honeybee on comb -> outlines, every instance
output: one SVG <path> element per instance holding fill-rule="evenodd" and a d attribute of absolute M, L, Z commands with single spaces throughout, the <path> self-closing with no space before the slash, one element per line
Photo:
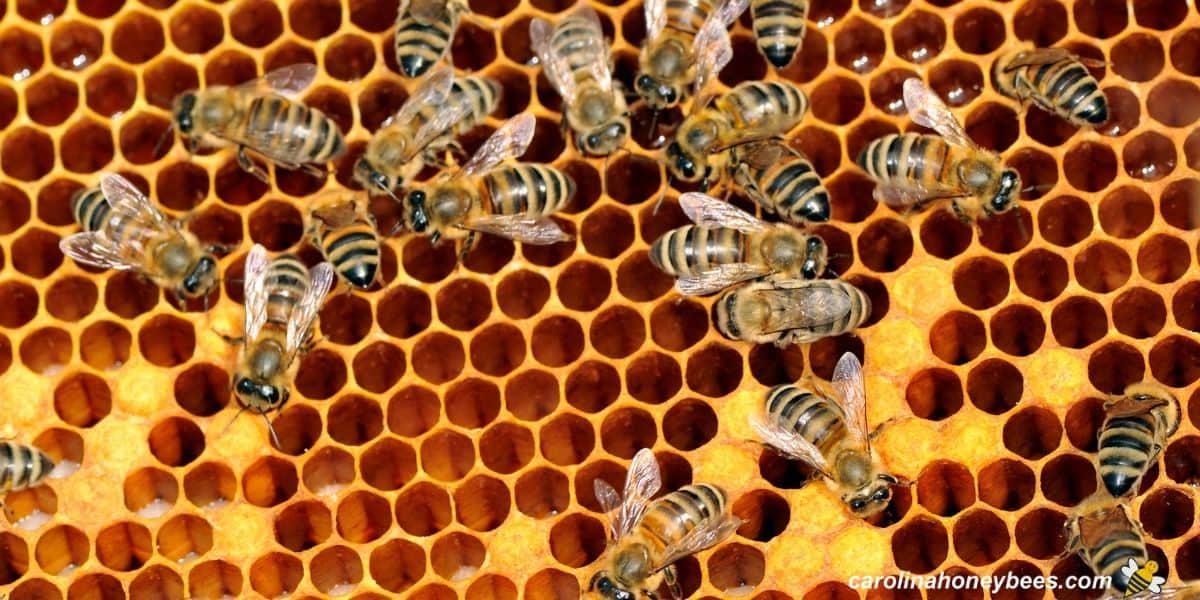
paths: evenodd
<path fill-rule="evenodd" d="M 674 107 L 684 100 L 689 85 L 698 92 L 703 90 L 707 78 L 713 77 L 732 57 L 728 28 L 748 6 L 747 0 L 660 0 L 645 0 L 646 38 L 639 55 L 639 68 L 635 81 L 635 90 L 649 108 L 659 110 Z"/>
<path fill-rule="evenodd" d="M 1087 71 L 1086 67 L 1103 65 L 1102 62 L 1079 57 L 1064 49 L 1052 48 L 1033 49 L 1023 48 L 1007 53 L 1000 57 L 993 66 L 992 75 L 998 91 L 1011 98 L 1024 102 L 1032 102 L 1042 109 L 1062 117 L 1077 127 L 1097 127 L 1107 122 L 1109 116 L 1107 100 L 1096 79 Z"/>
<path fill-rule="evenodd" d="M 44 452 L 35 446 L 9 441 L 1 441 L 0 446 L 0 493 L 5 493 L 23 490 L 37 485 L 43 481 L 55 467 L 54 461 Z"/>
<path fill-rule="evenodd" d="M 333 190 L 317 196 L 310 200 L 309 211 L 309 238 L 333 267 L 337 275 L 348 284 L 359 289 L 367 289 L 376 281 L 380 259 L 380 241 L 374 219 L 367 209 L 365 196 L 344 190 Z"/>
<path fill-rule="evenodd" d="M 853 331 L 869 317 L 872 309 L 869 297 L 852 284 L 839 280 L 809 279 L 794 279 L 777 276 L 772 276 L 740 285 L 726 292 L 715 301 L 713 309 L 715 325 L 718 331 L 729 339 L 781 346 L 807 343 Z"/>
<path fill-rule="evenodd" d="M 1178 400 L 1166 389 L 1150 382 L 1129 385 L 1122 396 L 1104 403 L 1106 417 L 1098 433 L 1098 474 L 1105 489 L 1114 497 L 1122 497 L 1134 492 L 1151 464 L 1165 445 L 1168 437 L 1176 432 L 1180 423 L 1180 408 Z"/>
<path fill-rule="evenodd" d="M 829 194 L 814 166 L 806 157 L 780 140 L 768 139 L 733 147 L 730 151 L 729 165 L 731 178 L 744 192 L 762 208 L 778 215 L 789 223 L 799 226 L 829 221 L 830 215 L 830 201 Z"/>
<path fill-rule="evenodd" d="M 402 73 L 407 77 L 413 78 L 420 77 L 445 56 L 452 42 L 462 16 L 470 12 L 469 6 L 465 0 L 403 0 L 399 6 L 394 37 L 394 47 L 397 63 Z"/>
<path fill-rule="evenodd" d="M 1127 504 L 1102 490 L 1080 504 L 1066 524 L 1067 540 L 1066 550 L 1070 553 L 1078 553 L 1085 563 L 1098 575 L 1111 577 L 1109 590 L 1119 597 L 1146 591 L 1152 584 L 1161 585 L 1164 581 L 1161 576 L 1156 576 L 1156 565 L 1150 560 L 1141 526 L 1131 517 Z"/>
<path fill-rule="evenodd" d="M 803 39 L 809 7 L 809 0 L 751 0 L 753 27 L 759 50 L 768 61 L 778 69 L 782 69 L 792 62 Z"/>

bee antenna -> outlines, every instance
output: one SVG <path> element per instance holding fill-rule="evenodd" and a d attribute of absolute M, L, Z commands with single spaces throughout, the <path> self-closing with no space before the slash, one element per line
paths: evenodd
<path fill-rule="evenodd" d="M 166 129 L 160 137 L 155 146 L 152 156 L 159 157 L 159 153 L 168 138 L 172 136 L 174 129 L 174 123 L 170 123 Z"/>
<path fill-rule="evenodd" d="M 660 164 L 660 170 L 665 171 L 666 180 L 666 184 L 663 188 L 662 192 L 652 211 L 652 216 L 656 216 L 666 196 L 667 190 L 671 185 L 673 178 L 668 169 L 667 171 L 664 164 Z"/>
<path fill-rule="evenodd" d="M 218 437 L 222 437 L 234 423 L 237 419 L 247 408 L 243 405 L 235 414 L 233 418 L 229 422 L 221 431 Z"/>
<path fill-rule="evenodd" d="M 661 111 L 657 109 L 652 111 L 652 118 L 649 130 L 651 136 L 656 136 L 657 132 L 657 124 L 659 116 Z"/>
<path fill-rule="evenodd" d="M 260 414 L 263 418 L 265 422 L 268 429 L 270 435 L 277 449 L 282 450 L 282 445 L 265 411 L 260 411 Z"/>

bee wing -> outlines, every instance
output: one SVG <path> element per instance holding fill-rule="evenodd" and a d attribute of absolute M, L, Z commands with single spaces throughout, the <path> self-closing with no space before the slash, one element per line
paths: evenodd
<path fill-rule="evenodd" d="M 711 197 L 705 194 L 696 192 L 689 192 L 682 195 L 679 200 L 680 207 L 683 211 L 695 224 L 706 227 L 724 227 L 736 229 L 743 232 L 755 232 L 766 229 L 769 225 L 750 214 L 731 204 Z"/>
<path fill-rule="evenodd" d="M 311 327 L 324 303 L 324 299 L 332 284 L 334 276 L 334 270 L 331 264 L 327 262 L 323 262 L 310 269 L 310 285 L 295 307 L 287 326 L 286 347 L 289 354 L 299 349 L 308 336 Z"/>
<path fill-rule="evenodd" d="M 761 415 L 755 415 L 750 418 L 750 424 L 763 443 L 790 458 L 801 461 L 821 472 L 828 478 L 828 463 L 819 449 L 809 441 L 798 434 L 783 427 L 774 421 Z"/>
<path fill-rule="evenodd" d="M 854 440 L 864 447 L 868 446 L 869 435 L 866 411 L 866 397 L 863 377 L 862 366 L 856 356 L 850 352 L 845 352 L 836 364 L 832 377 L 831 383 L 838 401 L 846 417 L 847 431 Z"/>
<path fill-rule="evenodd" d="M 462 169 L 457 176 L 468 176 L 484 172 L 507 159 L 514 158 L 524 153 L 532 139 L 536 123 L 536 119 L 530 113 L 526 112 L 511 118 L 489 137 L 470 160 Z"/>
<path fill-rule="evenodd" d="M 727 513 L 706 520 L 698 524 L 674 544 L 670 544 L 663 549 L 662 556 L 659 563 L 654 566 L 653 570 L 658 571 L 685 557 L 713 546 L 733 533 L 744 522 L 739 518 Z"/>
<path fill-rule="evenodd" d="M 661 474 L 656 460 L 651 449 L 643 448 L 633 457 L 628 470 L 623 495 L 615 507 L 607 505 L 616 502 L 616 492 L 604 482 L 597 480 L 594 485 L 602 507 L 608 512 L 610 520 L 609 524 L 613 542 L 617 541 L 634 530 L 640 522 L 649 504 L 651 498 L 661 487 Z"/>
<path fill-rule="evenodd" d="M 766 275 L 771 272 L 767 267 L 746 263 L 730 263 L 703 271 L 695 275 L 677 277 L 675 288 L 680 294 L 693 296 L 706 295 L 714 293 L 737 283 Z"/>
<path fill-rule="evenodd" d="M 912 120 L 919 125 L 930 128 L 936 131 L 951 144 L 971 148 L 978 147 L 967 135 L 958 120 L 940 98 L 921 80 L 915 77 L 904 80 L 903 89 L 904 103 Z"/>
<path fill-rule="evenodd" d="M 554 51 L 551 41 L 555 28 L 544 19 L 536 18 L 530 22 L 530 30 L 531 46 L 541 62 L 545 74 L 548 80 L 563 98 L 568 106 L 573 104 L 576 98 L 577 88 L 574 76 L 565 58 Z M 592 60 L 601 60 L 599 56 Z"/>
<path fill-rule="evenodd" d="M 596 498 L 603 512 L 607 515 L 618 509 L 621 504 L 621 496 L 613 487 L 606 482 L 600 479 L 594 479 L 594 490 Z"/>
<path fill-rule="evenodd" d="M 1023 52 L 1006 65 L 1004 71 L 1012 71 L 1020 68 L 1032 66 L 1039 66 L 1047 64 L 1051 64 L 1066 59 L 1075 59 L 1077 57 L 1067 50 L 1059 48 L 1037 48 Z"/>
<path fill-rule="evenodd" d="M 241 84 L 239 88 L 252 90 L 263 93 L 274 93 L 289 99 L 294 98 L 311 84 L 315 77 L 318 70 L 316 65 L 303 63 L 283 67 L 270 72 L 257 79 Z"/>
<path fill-rule="evenodd" d="M 244 265 L 244 301 L 245 305 L 244 332 L 246 339 L 252 339 L 256 337 L 266 321 L 268 298 L 265 282 L 270 263 L 266 250 L 261 244 L 255 244 L 247 255 Z"/>
<path fill-rule="evenodd" d="M 432 117 L 420 127 L 415 135 L 411 149 L 414 153 L 427 147 L 432 141 L 446 133 L 457 123 L 467 118 L 471 110 L 471 105 L 464 101 L 444 105 L 436 111 Z M 441 99 L 434 103 L 442 103 Z"/>
<path fill-rule="evenodd" d="M 141 269 L 140 261 L 133 260 L 134 253 L 124 254 L 110 238 L 98 232 L 81 232 L 68 236 L 60 241 L 59 246 L 62 253 L 78 262 L 98 267 L 122 270 Z"/>
<path fill-rule="evenodd" d="M 110 206 L 109 223 L 114 220 L 129 219 L 143 227 L 164 230 L 173 228 L 171 221 L 155 207 L 146 196 L 124 177 L 116 174 L 105 174 L 101 179 L 101 190 Z"/>
<path fill-rule="evenodd" d="M 471 218 L 462 226 L 468 229 L 493 234 L 524 243 L 536 245 L 547 245 L 574 239 L 571 235 L 563 231 L 556 222 L 547 217 L 540 216 L 521 215 L 487 215 Z"/>
<path fill-rule="evenodd" d="M 783 143 L 773 140 L 760 140 L 762 141 L 751 142 L 741 147 L 737 153 L 738 162 L 744 163 L 756 169 L 765 169 L 784 160 L 790 156 L 799 156 L 799 152 Z"/>
<path fill-rule="evenodd" d="M 852 310 L 849 298 L 843 293 L 824 287 L 815 287 L 809 280 L 799 279 L 776 279 L 772 281 L 774 288 L 759 290 L 754 293 L 776 296 L 767 303 L 780 308 L 775 314 L 780 315 L 770 319 L 764 329 L 764 333 L 777 333 L 799 328 L 809 328 L 825 326 L 842 319 Z"/>
<path fill-rule="evenodd" d="M 663 31 L 667 22 L 666 7 L 667 0 L 645 0 L 644 11 L 646 26 L 646 37 L 644 47 L 653 43 Z"/>
<path fill-rule="evenodd" d="M 872 195 L 876 201 L 898 208 L 914 207 L 936 198 L 951 198 L 964 196 L 963 192 L 939 186 L 928 186 L 914 180 L 906 178 L 897 178 L 877 183 Z"/>
<path fill-rule="evenodd" d="M 453 68 L 448 65 L 441 65 L 425 77 L 397 112 L 382 122 L 381 127 L 386 127 L 394 123 L 407 123 L 413 120 L 426 105 L 441 105 L 451 93 L 454 75 Z"/>
<path fill-rule="evenodd" d="M 1157 575 L 1153 575 L 1148 585 L 1148 590 L 1154 593 L 1158 594 L 1162 593 L 1162 584 L 1166 583 L 1166 579 Z"/>
<path fill-rule="evenodd" d="M 749 0 L 725 0 L 722 4 L 710 13 L 693 40 L 692 52 L 696 65 L 696 79 L 694 83 L 694 95 L 699 97 L 706 87 L 729 62 L 733 55 L 728 28 L 748 6 Z"/>

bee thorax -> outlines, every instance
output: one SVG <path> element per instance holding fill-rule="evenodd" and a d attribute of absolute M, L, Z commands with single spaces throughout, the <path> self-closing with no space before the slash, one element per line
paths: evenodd
<path fill-rule="evenodd" d="M 673 41 L 662 45 L 658 49 L 652 56 L 650 61 L 654 71 L 660 77 L 674 77 L 681 73 L 686 67 L 685 53 L 683 47 Z"/>
<path fill-rule="evenodd" d="M 163 244 L 158 251 L 157 262 L 162 269 L 164 273 L 173 276 L 177 276 L 186 272 L 191 265 L 192 261 L 192 255 L 186 243 L 181 240 L 180 241 Z"/>
<path fill-rule="evenodd" d="M 632 585 L 645 580 L 650 574 L 649 570 L 651 561 L 648 549 L 643 544 L 635 544 L 621 550 L 614 560 L 614 577 L 623 584 Z"/>
<path fill-rule="evenodd" d="M 835 464 L 838 477 L 843 484 L 856 488 L 864 486 L 870 482 L 872 469 L 870 457 L 862 453 L 850 451 L 844 451 L 838 455 Z"/>
<path fill-rule="evenodd" d="M 263 379 L 274 376 L 280 369 L 282 364 L 282 349 L 275 341 L 268 341 L 261 344 L 255 349 L 248 362 L 253 375 L 258 378 Z"/>

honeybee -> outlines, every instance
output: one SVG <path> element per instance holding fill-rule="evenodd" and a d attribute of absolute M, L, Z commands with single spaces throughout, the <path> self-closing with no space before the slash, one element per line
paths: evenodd
<path fill-rule="evenodd" d="M 810 280 L 770 277 L 746 283 L 727 292 L 714 303 L 715 322 L 717 330 L 730 339 L 762 344 L 772 343 L 778 346 L 807 343 L 853 331 L 863 323 L 871 313 L 871 301 L 859 288 L 840 280 Z"/>
<path fill-rule="evenodd" d="M 437 155 L 440 150 L 457 146 L 452 137 L 454 133 L 462 134 L 474 128 L 496 108 L 501 91 L 498 83 L 486 77 L 476 76 L 455 79 L 452 67 L 446 66 L 431 73 L 412 94 L 396 114 L 384 121 L 368 143 L 363 155 L 354 164 L 354 179 L 369 190 L 394 196 L 393 190 L 411 180 L 425 165 L 440 162 Z"/>
<path fill-rule="evenodd" d="M 767 139 L 731 148 L 729 162 L 732 179 L 753 200 L 765 210 L 779 215 L 790 223 L 801 226 L 828 221 L 830 217 L 830 202 L 829 195 L 813 165 L 805 156 L 779 140 Z"/>
<path fill-rule="evenodd" d="M 572 239 L 548 216 L 568 203 L 575 192 L 575 183 L 567 174 L 547 165 L 528 163 L 496 168 L 499 163 L 522 154 L 531 142 L 536 121 L 530 113 L 524 113 L 509 120 L 484 143 L 467 164 L 453 174 L 445 173 L 432 183 L 410 191 L 405 200 L 404 222 L 411 231 L 428 236 L 434 245 L 444 236 L 449 239 L 466 239 L 463 252 L 469 250 L 477 232 L 490 233 L 525 243 L 544 245 Z"/>
<path fill-rule="evenodd" d="M 1154 461 L 1169 437 L 1177 430 L 1180 422 L 1180 407 L 1177 399 L 1166 389 L 1152 383 L 1138 383 L 1127 387 L 1123 396 L 1105 404 L 1106 418 L 1099 431 L 1098 458 L 1099 476 L 1106 490 L 1114 497 L 1122 497 L 1136 489 L 1149 464 Z"/>
<path fill-rule="evenodd" d="M 781 81 L 747 81 L 736 86 L 715 100 L 712 105 L 694 112 L 681 123 L 666 151 L 667 165 L 673 177 L 688 182 L 707 181 L 714 170 L 709 164 L 709 157 L 723 152 L 735 146 L 783 134 L 799 123 L 808 109 L 809 101 L 802 91 L 792 83 Z"/>
<path fill-rule="evenodd" d="M 292 377 L 291 366 L 308 342 L 313 324 L 333 281 L 335 269 L 327 262 L 322 262 L 308 271 L 296 257 L 284 254 L 270 261 L 263 246 L 255 244 L 245 259 L 244 289 L 245 303 L 244 337 L 228 341 L 241 345 L 233 381 L 235 394 L 242 407 L 239 413 L 249 409 L 262 415 L 277 447 L 281 445 L 266 415 L 269 411 L 281 409 L 289 399 Z"/>
<path fill-rule="evenodd" d="M 1063 49 L 1052 48 L 1036 49 L 1023 48 L 1007 53 L 994 63 L 992 73 L 997 89 L 1000 93 L 1022 102 L 1031 101 L 1044 110 L 1058 115 L 1078 127 L 1096 127 L 1108 121 L 1107 100 L 1097 81 L 1084 67 L 1104 64 L 1097 61 L 1081 58 Z"/>
<path fill-rule="evenodd" d="M 877 183 L 873 194 L 876 200 L 897 207 L 922 206 L 935 200 L 950 199 L 953 212 L 961 219 L 968 222 L 1014 209 L 1021 186 L 1020 175 L 1013 169 L 1004 167 L 997 155 L 976 145 L 967 135 L 958 121 L 942 101 L 920 79 L 910 78 L 903 83 L 904 102 L 914 123 L 936 130 L 940 136 L 911 133 L 887 135 L 870 142 L 858 157 L 857 162 Z"/>
<path fill-rule="evenodd" d="M 408 77 L 415 78 L 421 76 L 446 55 L 462 15 L 470 12 L 468 4 L 463 0 L 403 0 L 399 6 L 394 43 L 396 60 L 403 74 Z"/>
<path fill-rule="evenodd" d="M 1121 595 L 1138 593 L 1141 584 L 1133 581 L 1134 576 L 1148 566 L 1149 558 L 1142 530 L 1138 524 L 1130 515 L 1124 503 L 1102 491 L 1081 503 L 1066 525 L 1068 539 L 1066 549 L 1072 553 L 1079 553 L 1081 557 L 1096 574 L 1111 577 L 1110 589 Z M 1163 579 L 1150 573 L 1150 581 L 1161 584 Z"/>
<path fill-rule="evenodd" d="M 252 151 L 287 169 L 301 169 L 319 178 L 324 174 L 311 163 L 326 163 L 338 157 L 346 148 L 342 133 L 334 121 L 316 109 L 308 107 L 295 100 L 296 96 L 311 83 L 317 72 L 317 66 L 310 64 L 298 64 L 275 70 L 258 79 L 236 86 L 213 86 L 203 90 L 184 92 L 174 100 L 172 112 L 174 116 L 173 127 L 188 138 L 189 152 L 194 153 L 200 142 L 216 146 L 233 144 L 237 147 L 236 156 L 240 167 L 265 182 L 269 181 L 267 172 L 252 161 L 246 151 Z"/>
<path fill-rule="evenodd" d="M 759 50 L 769 62 L 777 68 L 782 69 L 791 63 L 801 43 L 805 31 L 809 5 L 808 0 L 751 0 L 751 7 L 754 31 Z"/>
<path fill-rule="evenodd" d="M 45 479 L 55 467 L 53 460 L 41 450 L 35 446 L 9 441 L 2 441 L 0 445 L 0 493 L 6 493 L 26 489 L 37 485 Z"/>
<path fill-rule="evenodd" d="M 898 478 L 884 471 L 879 459 L 872 450 L 870 440 L 879 432 L 868 433 L 865 390 L 861 365 L 853 353 L 845 353 L 835 367 L 831 381 L 832 393 L 789 384 L 774 387 L 767 394 L 763 414 L 751 418 L 751 424 L 764 443 L 790 458 L 802 461 L 815 469 L 825 478 L 826 482 L 857 517 L 867 518 L 883 510 L 891 500 L 893 486 L 902 484 Z"/>
<path fill-rule="evenodd" d="M 585 5 L 554 27 L 544 19 L 534 18 L 530 25 L 532 46 L 539 58 L 546 77 L 564 99 L 564 117 L 575 133 L 575 141 L 578 148 L 592 155 L 608 155 L 624 146 L 630 127 L 628 108 L 619 86 L 614 84 L 611 72 L 611 59 L 608 45 L 605 41 L 598 16 L 590 6 Z"/>
<path fill-rule="evenodd" d="M 1139 565 L 1134 559 L 1130 558 L 1125 566 L 1121 568 L 1121 573 L 1129 578 L 1124 594 L 1125 598 L 1143 592 L 1162 593 L 1162 584 L 1166 582 L 1166 578 L 1156 575 L 1159 568 L 1158 562 L 1151 560 L 1147 560 L 1144 565 Z"/>
<path fill-rule="evenodd" d="M 338 190 L 319 195 L 311 201 L 309 209 L 309 235 L 314 245 L 321 250 L 324 257 L 333 267 L 338 276 L 352 286 L 362 289 L 370 287 L 376 280 L 380 256 L 380 243 L 373 216 L 368 212 L 364 196 L 357 196 L 350 192 Z"/>
<path fill-rule="evenodd" d="M 154 206 L 151 201 L 127 180 L 117 174 L 106 174 L 101 177 L 100 191 L 89 190 L 76 195 L 73 211 L 83 230 L 60 241 L 61 252 L 79 262 L 98 267 L 136 271 L 183 299 L 205 298 L 217 282 L 219 276 L 216 257 L 198 241 L 195 235 L 181 227 L 179 222 L 169 219 Z"/>
<path fill-rule="evenodd" d="M 610 539 L 603 567 L 590 578 L 587 591 L 603 599 L 616 600 L 632 600 L 643 597 L 658 599 L 657 590 L 665 580 L 674 598 L 681 597 L 673 564 L 686 556 L 714 546 L 736 530 L 742 521 L 729 513 L 726 495 L 720 488 L 709 484 L 696 484 L 685 486 L 654 501 L 650 499 L 661 487 L 661 475 L 655 457 L 649 449 L 642 449 L 632 458 L 622 495 L 602 480 L 596 479 L 594 485 L 596 498 L 609 520 Z"/>
<path fill-rule="evenodd" d="M 700 193 L 692 192 L 681 195 L 679 202 L 685 214 L 695 223 L 666 232 L 653 243 L 649 252 L 650 261 L 662 271 L 677 278 L 675 287 L 681 294 L 690 295 L 710 294 L 741 281 L 776 273 L 785 275 L 815 278 L 826 269 L 828 257 L 828 248 L 819 236 L 805 233 L 789 225 L 766 223 L 732 205 Z"/>
<path fill-rule="evenodd" d="M 697 92 L 702 91 L 708 80 L 716 75 L 732 57 L 732 48 L 729 39 L 728 28 L 747 7 L 749 0 L 721 0 L 719 5 L 714 6 L 714 0 L 645 0 L 646 39 L 639 54 L 639 69 L 635 82 L 635 90 L 650 109 L 659 110 L 675 107 L 683 100 L 688 86 L 692 85 Z"/>

